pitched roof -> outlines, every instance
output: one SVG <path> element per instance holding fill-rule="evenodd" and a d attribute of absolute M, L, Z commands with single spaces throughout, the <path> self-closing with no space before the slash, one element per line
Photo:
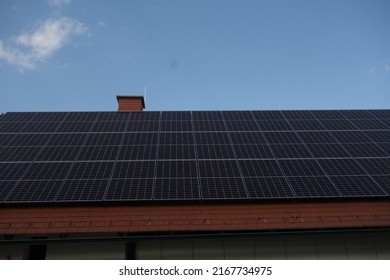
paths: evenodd
<path fill-rule="evenodd" d="M 0 118 L 0 204 L 7 205 L 16 203 L 109 202 L 177 201 L 264 200 L 335 199 L 387 198 L 390 194 L 390 110 L 322 110 L 316 111 L 181 111 L 120 113 L 116 112 L 33 112 L 7 113 Z"/>

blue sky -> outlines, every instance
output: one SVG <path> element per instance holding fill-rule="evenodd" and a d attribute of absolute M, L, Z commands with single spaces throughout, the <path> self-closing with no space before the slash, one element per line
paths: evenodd
<path fill-rule="evenodd" d="M 93 0 L 1 0 L 0 5 L 0 112 L 21 111 L 107 111 L 117 110 L 116 95 L 143 94 L 146 85 L 146 110 L 210 110 L 335 109 L 390 108 L 390 1 L 368 0 L 310 0 L 305 1 L 257 0 L 119 0 L 113 1 Z"/>

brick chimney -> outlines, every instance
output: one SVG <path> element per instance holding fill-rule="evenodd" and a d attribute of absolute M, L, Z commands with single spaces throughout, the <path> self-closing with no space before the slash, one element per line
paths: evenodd
<path fill-rule="evenodd" d="M 142 96 L 117 96 L 118 106 L 118 112 L 134 112 L 134 111 L 138 112 L 142 111 L 145 107 L 144 97 Z"/>

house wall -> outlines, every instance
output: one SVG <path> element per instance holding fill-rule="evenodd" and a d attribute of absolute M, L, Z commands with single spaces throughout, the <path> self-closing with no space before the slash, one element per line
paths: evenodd
<path fill-rule="evenodd" d="M 241 237 L 177 239 L 143 240 L 137 242 L 136 251 L 136 259 L 218 259 L 269 259 L 273 260 L 296 259 L 383 259 L 390 260 L 390 234 L 376 233 L 361 233 L 357 234 L 333 234 L 307 235 L 300 234 L 285 236 L 275 236 Z M 110 259 L 116 260 L 125 259 L 126 241 L 117 242 L 104 242 L 50 243 L 47 246 L 46 259 L 59 260 L 71 259 L 76 260 L 89 259 L 87 260 Z M 28 255 L 29 245 L 2 245 L 0 249 L 0 259 L 25 259 Z"/>

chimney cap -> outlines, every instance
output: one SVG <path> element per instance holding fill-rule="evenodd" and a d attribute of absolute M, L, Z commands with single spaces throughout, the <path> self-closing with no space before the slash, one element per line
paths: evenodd
<path fill-rule="evenodd" d="M 145 106 L 145 103 L 144 96 L 140 95 L 117 95 L 116 97 L 118 102 L 118 104 L 121 99 L 123 100 L 124 99 L 138 99 L 138 100 L 140 99 L 142 103 L 142 107 L 144 110 Z"/>

